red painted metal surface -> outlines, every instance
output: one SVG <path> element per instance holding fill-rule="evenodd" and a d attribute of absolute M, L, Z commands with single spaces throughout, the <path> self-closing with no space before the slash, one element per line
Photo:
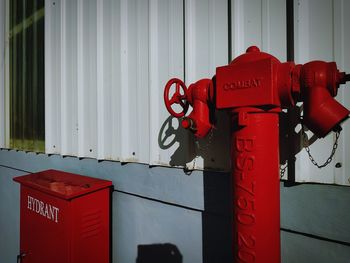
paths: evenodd
<path fill-rule="evenodd" d="M 233 193 L 233 233 L 235 262 L 280 263 L 279 155 L 278 114 L 282 108 L 291 108 L 299 101 L 304 102 L 304 124 L 319 137 L 323 137 L 333 130 L 338 129 L 341 122 L 348 118 L 349 111 L 332 97 L 336 96 L 340 84 L 350 80 L 350 76 L 340 72 L 334 62 L 328 63 L 320 61 L 315 61 L 302 65 L 296 65 L 292 62 L 281 63 L 278 59 L 269 54 L 260 51 L 258 47 L 253 46 L 248 48 L 246 53 L 236 58 L 227 66 L 218 67 L 213 82 L 208 79 L 200 80 L 193 84 L 181 99 L 182 104 L 189 102 L 193 109 L 190 115 L 185 117 L 186 111 L 182 115 L 182 127 L 190 130 L 198 137 L 205 137 L 212 126 L 209 117 L 209 104 L 215 104 L 216 109 L 230 109 L 232 113 L 232 141 L 231 146 Z"/>
<path fill-rule="evenodd" d="M 197 138 L 201 138 L 205 137 L 212 127 L 212 124 L 210 123 L 209 114 L 210 109 L 209 108 L 208 102 L 212 100 L 213 94 L 213 84 L 211 79 L 201 79 L 195 83 L 190 85 L 187 92 L 187 99 L 193 108 L 193 109 L 189 116 L 185 117 L 182 121 L 182 127 L 186 126 L 184 123 L 188 122 L 191 124 L 188 128 L 192 130 Z"/>
<path fill-rule="evenodd" d="M 46 262 L 57 263 L 93 263 L 97 262 L 110 263 L 110 214 L 110 192 L 111 182 L 103 180 L 52 170 L 42 172 L 14 178 L 15 181 L 21 183 L 20 220 L 20 245 L 21 263 L 42 263 Z"/>
<path fill-rule="evenodd" d="M 337 95 L 337 91 L 340 83 L 345 83 L 345 74 L 338 71 L 338 70 L 335 62 L 328 63 L 321 61 L 313 61 L 302 66 L 300 80 L 301 78 L 302 94 L 302 100 L 304 103 L 304 121 L 308 128 L 319 137 L 324 137 L 326 135 L 348 117 L 350 111 L 343 106 L 333 98 Z"/>
<path fill-rule="evenodd" d="M 111 181 L 103 180 L 86 176 L 72 174 L 56 170 L 47 170 L 41 172 L 30 174 L 23 176 L 14 178 L 14 180 L 20 183 L 29 187 L 34 188 L 40 191 L 48 194 L 54 196 L 67 200 L 75 198 L 97 190 L 111 186 Z"/>
<path fill-rule="evenodd" d="M 272 55 L 262 52 L 256 47 L 249 47 L 246 53 L 236 58 L 227 66 L 218 67 L 216 71 L 216 106 L 218 109 L 256 106 L 287 107 L 295 106 L 295 101 L 293 97 L 298 95 L 298 82 L 292 87 L 292 73 L 295 66 L 293 62 L 282 63 Z"/>
<path fill-rule="evenodd" d="M 187 99 L 187 88 L 185 84 L 180 79 L 174 78 L 170 80 L 169 80 L 166 85 L 164 91 L 164 99 L 166 107 L 169 113 L 175 117 L 179 118 L 183 117 L 186 113 L 189 105 Z M 176 111 L 173 107 L 173 105 L 177 105 L 176 104 L 181 106 L 181 110 L 180 111 Z M 175 91 L 171 97 L 170 99 L 171 89 L 174 84 L 175 84 Z"/>
<path fill-rule="evenodd" d="M 280 208 L 279 175 L 279 138 L 278 134 L 279 112 L 278 108 L 269 111 L 265 111 L 258 108 L 239 108 L 232 113 L 232 135 L 231 146 L 233 193 L 233 233 L 234 245 L 233 249 L 236 262 L 264 262 L 275 263 L 280 262 Z"/>
<path fill-rule="evenodd" d="M 292 62 L 281 63 L 278 59 L 269 54 L 262 52 L 256 47 L 249 47 L 247 52 L 233 60 L 229 65 L 217 68 L 216 77 L 216 105 L 217 109 L 244 107 L 252 106 L 289 108 L 295 105 L 297 101 L 302 101 L 304 106 L 304 124 L 314 133 L 319 137 L 323 137 L 338 126 L 343 121 L 348 118 L 349 110 L 347 109 L 334 99 L 340 84 L 348 80 L 348 76 L 338 70 L 335 62 L 312 61 L 304 65 L 296 65 Z"/>
<path fill-rule="evenodd" d="M 210 111 L 208 103 L 209 101 L 213 100 L 213 85 L 212 80 L 208 79 L 202 79 L 195 83 L 190 85 L 188 89 L 184 83 L 180 79 L 174 78 L 169 80 L 164 90 L 164 99 L 166 107 L 169 113 L 175 117 L 182 118 L 181 122 L 181 126 L 186 129 L 190 129 L 194 133 L 196 137 L 200 138 L 205 137 L 210 130 L 212 126 L 209 119 L 209 111 Z M 193 109 L 189 116 L 184 117 L 188 109 L 188 105 L 191 105 Z M 175 84 L 176 88 L 174 93 L 170 99 L 170 88 Z M 176 104 L 180 105 L 182 110 L 180 111 L 175 111 L 172 106 Z"/>

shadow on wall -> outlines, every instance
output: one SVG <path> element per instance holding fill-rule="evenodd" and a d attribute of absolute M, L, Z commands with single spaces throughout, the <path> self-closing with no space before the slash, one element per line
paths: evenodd
<path fill-rule="evenodd" d="M 203 258 L 203 263 L 220 262 L 233 262 L 232 225 L 232 207 L 231 202 L 232 198 L 231 173 L 203 171 L 204 197 L 204 210 L 202 213 L 202 236 Z"/>
<path fill-rule="evenodd" d="M 189 131 L 181 127 L 180 120 L 172 116 L 169 116 L 162 125 L 158 134 L 158 145 L 163 150 L 169 150 L 176 142 L 178 146 L 171 156 L 169 163 L 172 166 L 181 166 L 186 167 L 187 164 L 195 160 L 196 157 L 201 156 L 204 161 L 203 165 L 206 170 L 224 171 L 228 172 L 230 169 L 230 152 L 229 148 L 230 142 L 229 125 L 230 127 L 229 114 L 225 111 L 216 111 L 212 121 L 215 126 L 206 138 L 198 139 Z"/>
<path fill-rule="evenodd" d="M 182 263 L 182 255 L 179 250 L 175 245 L 168 243 L 164 244 L 154 244 L 142 245 L 138 245 L 138 253 L 136 261 L 136 263 L 151 263 L 149 262 L 156 263 Z"/>
<path fill-rule="evenodd" d="M 296 107 L 289 109 L 288 113 L 281 112 L 280 117 L 279 141 L 280 149 L 280 165 L 286 165 L 288 160 L 288 182 L 293 186 L 295 182 L 295 165 L 296 155 L 303 150 L 304 147 L 312 145 L 318 139 L 316 135 L 313 134 L 309 139 L 307 135 L 308 128 L 305 125 L 303 130 L 301 127 L 301 123 L 303 112 L 303 106 L 296 106 Z"/>
<path fill-rule="evenodd" d="M 204 210 L 202 213 L 202 253 L 203 262 L 233 262 L 232 245 L 232 217 L 231 213 L 232 209 L 231 204 L 232 195 L 231 190 L 231 177 L 230 172 L 214 171 L 213 167 L 217 163 L 213 163 L 213 159 L 222 158 L 228 158 L 223 163 L 229 167 L 230 153 L 229 154 L 230 142 L 229 116 L 225 111 L 216 112 L 217 124 L 212 139 L 213 143 L 207 149 L 200 148 L 201 144 L 207 145 L 209 137 L 199 142 L 197 146 L 195 142 L 193 134 L 180 126 L 178 119 L 171 116 L 168 117 L 160 129 L 158 139 L 159 147 L 164 150 L 168 149 L 178 142 L 178 147 L 171 157 L 170 165 L 183 166 L 194 159 L 197 155 L 203 157 L 205 169 L 203 173 Z M 186 175 L 191 176 L 191 170 L 184 169 Z M 138 261 L 136 262 L 155 262 L 154 261 Z M 146 248 L 151 251 L 151 248 Z"/>
<path fill-rule="evenodd" d="M 177 142 L 179 146 L 171 156 L 170 166 L 184 166 L 188 163 L 194 160 L 196 156 L 201 156 L 204 160 L 204 168 L 210 170 L 223 171 L 230 172 L 230 151 L 229 147 L 230 143 L 229 127 L 230 125 L 229 116 L 223 111 L 216 111 L 217 124 L 214 130 L 213 138 L 209 139 L 213 142 L 207 148 L 208 142 L 208 138 L 202 139 L 196 141 L 192 133 L 180 127 L 180 120 L 174 117 L 170 116 L 166 119 L 161 128 L 158 135 L 158 144 L 161 149 L 166 150 L 170 148 Z M 296 155 L 303 150 L 304 146 L 311 145 L 317 140 L 317 136 L 313 135 L 305 141 L 303 138 L 307 138 L 307 128 L 305 125 L 304 132 L 301 128 L 300 121 L 303 110 L 303 106 L 301 106 L 290 109 L 289 114 L 282 112 L 280 115 L 280 128 L 279 132 L 280 152 L 280 164 L 285 165 L 288 160 L 295 160 Z M 222 167 L 217 167 L 218 163 L 213 163 L 214 159 L 220 158 L 225 160 L 218 165 Z M 288 181 L 293 181 L 294 175 L 289 175 Z M 289 164 L 293 166 L 294 162 Z M 215 157 L 215 154 L 220 155 Z"/>
<path fill-rule="evenodd" d="M 195 154 L 193 150 L 187 151 L 185 150 L 184 145 L 188 145 L 190 141 L 193 141 L 193 135 L 186 130 L 181 128 L 179 119 L 172 116 L 169 116 L 162 125 L 158 135 L 158 143 L 159 147 L 163 150 L 167 150 L 171 148 L 174 144 L 178 142 L 179 146 L 172 156 L 169 164 L 172 166 L 184 166 L 188 162 L 189 162 L 195 158 Z"/>
<path fill-rule="evenodd" d="M 305 132 L 309 130 L 304 125 L 304 132 L 301 128 L 301 117 L 303 110 L 303 106 L 297 106 L 292 109 L 289 109 L 289 114 L 282 112 L 280 115 L 280 159 L 281 159 L 280 163 L 283 164 L 290 158 L 294 157 L 303 150 L 304 146 L 303 138 L 308 135 Z M 316 135 L 312 135 L 308 140 L 308 145 L 312 144 L 318 139 Z"/>

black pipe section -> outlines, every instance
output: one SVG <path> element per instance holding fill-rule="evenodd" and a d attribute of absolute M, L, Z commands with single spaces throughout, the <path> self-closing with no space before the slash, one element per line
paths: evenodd
<path fill-rule="evenodd" d="M 344 78 L 345 83 L 346 82 L 350 81 L 350 74 L 346 74 Z"/>
<path fill-rule="evenodd" d="M 294 61 L 294 0 L 286 0 L 286 16 L 287 36 L 287 61 Z"/>
<path fill-rule="evenodd" d="M 287 114 L 288 126 L 287 130 L 288 144 L 288 152 L 290 153 L 288 157 L 288 165 L 287 169 L 288 173 L 288 181 L 295 182 L 295 161 L 294 140 L 295 135 L 294 126 L 294 119 L 299 117 L 299 112 L 297 107 L 291 108 L 293 109 L 288 109 Z M 294 61 L 294 4 L 294 0 L 286 0 L 286 22 L 287 52 L 287 61 Z"/>

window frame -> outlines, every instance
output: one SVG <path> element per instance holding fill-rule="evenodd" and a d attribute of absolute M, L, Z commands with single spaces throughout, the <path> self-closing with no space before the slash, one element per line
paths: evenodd
<path fill-rule="evenodd" d="M 4 78 L 3 89 L 4 99 L 3 103 L 4 107 L 4 112 L 2 118 L 2 123 L 4 128 L 3 133 L 2 143 L 4 148 L 9 148 L 10 144 L 10 129 L 9 131 L 10 125 L 10 74 L 9 59 L 10 51 L 9 49 L 10 45 L 9 41 L 10 35 L 10 5 L 9 0 L 4 0 L 5 12 L 5 16 L 3 17 L 5 24 L 4 48 L 5 53 L 4 70 Z"/>
<path fill-rule="evenodd" d="M 11 37 L 12 32 L 17 30 L 16 34 L 21 32 L 43 17 L 45 17 L 45 6 L 32 12 L 32 14 L 26 18 L 23 22 L 25 26 L 21 28 L 16 25 L 11 29 L 11 5 L 10 0 L 0 0 L 2 3 L 5 9 L 3 18 L 1 22 L 5 23 L 4 38 L 3 49 L 5 54 L 4 69 L 4 80 L 2 86 L 0 82 L 0 102 L 4 107 L 3 114 L 0 109 L 0 124 L 3 128 L 0 132 L 0 148 L 11 149 L 23 151 L 40 152 L 45 152 L 45 135 L 43 141 L 44 146 L 39 149 L 27 149 L 25 143 L 19 147 L 12 147 L 12 142 L 17 139 L 11 138 L 11 74 L 10 70 L 11 66 L 10 64 L 11 48 Z M 45 111 L 45 103 L 44 105 L 44 113 Z M 2 99 L 1 94 L 4 94 Z M 37 145 L 38 141 L 34 143 Z M 44 69 L 45 67 L 45 61 L 44 63 Z M 45 83 L 44 88 L 45 90 Z"/>

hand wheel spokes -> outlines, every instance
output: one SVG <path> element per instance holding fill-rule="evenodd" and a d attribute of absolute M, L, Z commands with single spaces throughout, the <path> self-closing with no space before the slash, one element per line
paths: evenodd
<path fill-rule="evenodd" d="M 164 94 L 164 99 L 166 107 L 169 113 L 175 117 L 179 118 L 183 117 L 186 113 L 188 109 L 189 104 L 187 100 L 187 87 L 180 79 L 174 78 L 170 80 L 169 80 L 165 87 Z M 176 104 L 180 105 L 182 109 L 180 112 L 176 112 L 171 106 L 175 104 Z M 170 90 L 174 83 L 175 85 L 175 91 L 171 98 L 169 100 L 169 96 Z M 182 90 L 184 94 L 180 94 Z"/>

